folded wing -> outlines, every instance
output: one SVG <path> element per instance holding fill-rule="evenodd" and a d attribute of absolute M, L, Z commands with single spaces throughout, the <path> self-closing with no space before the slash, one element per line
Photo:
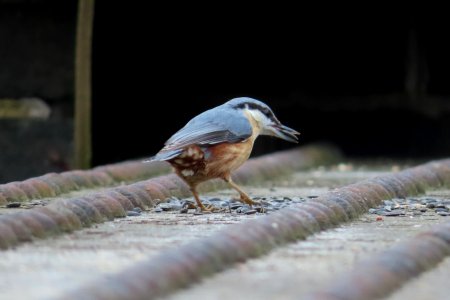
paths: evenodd
<path fill-rule="evenodd" d="M 252 128 L 249 121 L 243 114 L 219 107 L 206 111 L 194 118 L 189 122 L 180 130 L 176 133 L 165 143 L 165 147 L 155 156 L 149 160 L 169 160 L 180 155 L 184 148 L 190 145 L 196 145 L 201 146 L 218 144 L 224 142 L 235 143 L 243 141 L 249 138 L 252 134 Z"/>

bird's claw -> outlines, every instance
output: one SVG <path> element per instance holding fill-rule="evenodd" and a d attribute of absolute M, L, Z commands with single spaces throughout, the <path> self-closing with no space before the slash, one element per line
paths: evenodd
<path fill-rule="evenodd" d="M 219 208 L 210 204 L 206 206 L 204 206 L 203 204 L 200 206 L 198 206 L 198 210 L 199 208 L 201 212 L 217 212 L 221 211 L 221 208 Z"/>
<path fill-rule="evenodd" d="M 241 195 L 240 200 L 242 202 L 249 205 L 249 206 L 256 205 L 261 205 L 261 203 L 257 201 L 252 200 L 251 198 L 246 195 Z"/>

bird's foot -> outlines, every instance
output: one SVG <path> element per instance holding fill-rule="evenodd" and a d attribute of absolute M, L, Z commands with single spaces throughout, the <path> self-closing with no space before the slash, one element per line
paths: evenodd
<path fill-rule="evenodd" d="M 257 201 L 252 200 L 250 197 L 244 194 L 241 194 L 240 197 L 240 201 L 251 206 L 254 205 L 260 205 L 261 203 Z"/>
<path fill-rule="evenodd" d="M 197 207 L 201 212 L 219 212 L 223 211 L 223 209 L 210 204 L 206 206 L 202 204 Z"/>
<path fill-rule="evenodd" d="M 198 203 L 197 205 L 197 209 L 198 209 L 202 212 L 211 212 L 212 210 L 212 209 L 211 205 L 206 206 L 201 203 Z"/>
<path fill-rule="evenodd" d="M 195 209 L 199 212 L 216 212 L 220 211 L 220 208 L 214 206 L 210 204 L 209 204 L 205 206 L 203 203 L 199 202 L 196 204 L 186 201 L 183 206 L 184 209 Z"/>

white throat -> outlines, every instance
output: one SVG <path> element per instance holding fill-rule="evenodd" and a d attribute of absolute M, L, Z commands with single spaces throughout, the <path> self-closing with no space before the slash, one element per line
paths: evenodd
<path fill-rule="evenodd" d="M 255 130 L 253 131 L 257 130 L 257 134 L 266 135 L 271 135 L 269 130 L 268 129 L 271 122 L 267 117 L 258 110 L 250 109 L 246 108 L 243 112 L 249 116 L 249 117 L 253 119 L 253 127 L 258 127 L 253 129 Z"/>

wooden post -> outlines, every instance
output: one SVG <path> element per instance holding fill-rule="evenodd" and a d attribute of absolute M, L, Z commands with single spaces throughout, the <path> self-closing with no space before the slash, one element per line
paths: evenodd
<path fill-rule="evenodd" d="M 92 152 L 91 145 L 91 60 L 92 38 L 94 10 L 94 0 L 78 0 L 78 10 L 76 34 L 75 65 L 75 96 L 74 141 L 75 145 L 74 158 L 74 167 L 81 169 L 90 168 Z"/>

